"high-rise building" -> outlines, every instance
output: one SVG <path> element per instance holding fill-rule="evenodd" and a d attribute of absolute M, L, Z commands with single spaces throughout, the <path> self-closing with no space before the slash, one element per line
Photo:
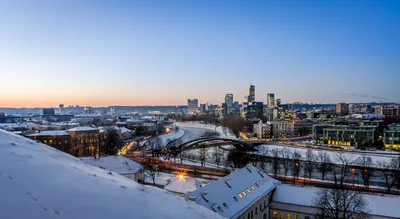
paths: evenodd
<path fill-rule="evenodd" d="M 254 101 L 255 103 L 255 87 L 254 85 L 250 85 L 250 88 L 249 89 L 247 101 L 250 106 Z"/>
<path fill-rule="evenodd" d="M 187 110 L 189 114 L 193 114 L 198 113 L 198 107 L 199 107 L 198 103 L 198 99 L 188 99 L 188 108 Z"/>
<path fill-rule="evenodd" d="M 275 95 L 272 93 L 268 93 L 267 96 L 267 102 L 268 108 L 274 108 L 275 106 Z"/>
<path fill-rule="evenodd" d="M 94 112 L 93 107 L 85 107 L 84 109 L 85 113 L 89 114 L 93 114 Z"/>
<path fill-rule="evenodd" d="M 200 114 L 206 114 L 208 111 L 208 103 L 203 103 L 205 104 L 200 104 Z"/>
<path fill-rule="evenodd" d="M 349 105 L 345 103 L 338 103 L 336 106 L 336 114 L 340 116 L 345 116 L 349 114 Z"/>
<path fill-rule="evenodd" d="M 64 112 L 64 104 L 59 104 L 59 114 L 63 114 Z"/>
<path fill-rule="evenodd" d="M 233 104 L 233 94 L 226 94 L 225 98 L 225 102 L 227 106 L 227 108 L 232 108 Z"/>
<path fill-rule="evenodd" d="M 277 107 L 281 106 L 281 99 L 276 99 L 276 105 Z"/>

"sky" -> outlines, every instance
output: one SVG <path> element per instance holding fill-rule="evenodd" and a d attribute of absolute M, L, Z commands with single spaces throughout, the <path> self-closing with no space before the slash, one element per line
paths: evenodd
<path fill-rule="evenodd" d="M 297 101 L 315 103 L 400 101 L 400 1 L 370 0 L 341 1 L 305 0 L 288 1 L 188 0 L 40 0 L 36 1 L 2 0 L 0 6 L 0 107 L 46 107 L 60 104 L 90 106 L 131 105 L 185 105 L 188 98 L 198 98 L 199 102 L 222 103 L 226 93 L 233 93 L 235 100 L 242 102 L 251 83 L 256 86 L 256 100 L 266 102 L 267 93 L 273 93 L 285 103 Z"/>

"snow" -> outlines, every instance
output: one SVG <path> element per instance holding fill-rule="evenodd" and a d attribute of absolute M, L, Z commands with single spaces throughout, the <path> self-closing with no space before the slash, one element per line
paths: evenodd
<path fill-rule="evenodd" d="M 220 137 L 232 139 L 236 139 L 238 138 L 225 127 L 212 125 L 210 124 L 192 123 L 182 123 L 176 122 L 178 123 L 174 123 L 175 126 L 186 128 L 184 127 L 193 128 L 198 128 L 215 131 L 219 133 L 220 135 Z"/>
<path fill-rule="evenodd" d="M 335 159 L 336 156 L 341 153 L 349 157 L 354 161 L 363 156 L 364 155 L 371 157 L 373 164 L 377 164 L 380 161 L 384 161 L 389 162 L 392 158 L 396 157 L 396 154 L 392 154 L 388 153 L 384 154 L 375 154 L 371 152 L 352 152 L 327 150 L 317 149 L 312 149 L 312 150 L 315 155 L 319 155 L 321 153 L 325 152 L 330 156 L 332 163 L 340 164 L 340 162 Z M 296 151 L 300 152 L 303 160 L 305 159 L 307 150 L 309 148 L 301 147 L 285 146 L 279 145 L 268 144 L 264 145 L 260 145 L 258 148 L 260 149 L 265 148 L 269 149 L 268 156 L 271 156 L 271 150 L 276 149 L 280 149 L 278 150 L 285 148 L 289 149 L 291 152 Z"/>
<path fill-rule="evenodd" d="M 27 129 L 29 126 L 30 125 L 34 123 L 27 122 L 23 122 L 21 123 L 0 123 L 0 129 L 5 129 L 3 130 L 11 131 L 15 129 Z"/>
<path fill-rule="evenodd" d="M 97 128 L 89 127 L 77 127 L 67 130 L 69 132 L 84 131 L 94 131 L 98 130 Z"/>
<path fill-rule="evenodd" d="M 4 131 L 0 131 L 0 194 L 4 197 L 0 199 L 0 206 L 1 218 L 30 218 L 51 219 L 60 217 L 67 219 L 105 218 L 122 219 L 130 218 L 181 219 L 191 218 L 195 219 L 212 218 L 221 218 L 219 215 L 171 193 L 152 187 L 144 186 L 117 174 L 110 175 L 107 171 L 91 166 L 72 156 L 45 145 L 36 142 Z"/>
<path fill-rule="evenodd" d="M 81 160 L 90 165 L 100 168 L 115 172 L 122 175 L 127 174 L 132 174 L 136 173 L 142 169 L 142 165 L 139 164 L 123 156 L 107 156 L 103 157 L 99 157 L 98 159 L 94 159 L 94 157 L 80 157 Z"/>
<path fill-rule="evenodd" d="M 213 209 L 224 217 L 235 218 L 242 214 L 246 209 L 254 203 L 274 190 L 275 188 L 280 182 L 258 171 L 258 169 L 251 165 L 241 169 L 205 186 L 198 189 L 193 192 L 186 195 L 185 197 L 189 199 L 195 198 L 194 201 L 195 202 L 210 209 Z M 239 197 L 237 194 L 245 192 L 246 196 Z M 238 201 L 237 201 L 232 197 L 236 197 Z M 208 201 L 208 202 L 203 198 L 204 196 Z M 225 204 L 228 207 L 224 207 L 224 202 Z M 249 188 L 251 192 L 247 192 Z"/>
<path fill-rule="evenodd" d="M 186 193 L 191 192 L 196 191 L 197 187 L 196 185 L 200 185 L 200 182 L 196 182 L 196 179 L 192 177 L 185 177 L 182 179 L 181 179 L 177 176 L 170 178 L 170 182 L 163 188 L 168 191 L 184 194 L 188 194 Z"/>
<path fill-rule="evenodd" d="M 65 131 L 61 130 L 58 130 L 54 131 L 44 131 L 28 135 L 27 135 L 28 137 L 33 136 L 63 136 L 70 135 Z"/>
<path fill-rule="evenodd" d="M 315 207 L 313 201 L 315 194 L 320 189 L 313 187 L 305 187 L 289 185 L 285 184 L 280 184 L 276 189 L 273 196 L 272 201 L 276 202 L 285 203 L 303 206 Z M 384 216 L 398 218 L 400 215 L 400 210 L 398 209 L 400 205 L 400 197 L 396 196 L 382 195 L 378 195 L 364 194 L 365 200 L 369 203 L 368 207 L 371 215 Z"/>
<path fill-rule="evenodd" d="M 185 133 L 183 130 L 180 130 L 176 131 L 166 134 L 158 136 L 161 138 L 162 142 L 162 146 L 165 147 L 168 142 L 167 141 L 168 139 L 172 141 L 173 140 L 181 138 Z"/>

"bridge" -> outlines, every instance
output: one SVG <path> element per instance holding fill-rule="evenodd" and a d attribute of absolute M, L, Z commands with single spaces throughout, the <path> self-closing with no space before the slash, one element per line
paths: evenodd
<path fill-rule="evenodd" d="M 191 140 L 183 143 L 175 147 L 172 146 L 174 141 L 171 141 L 171 142 L 167 144 L 167 149 L 168 148 L 171 154 L 176 155 L 180 154 L 182 151 L 201 148 L 197 146 L 201 143 L 208 143 L 208 145 L 214 145 L 228 144 L 232 145 L 238 149 L 240 150 L 247 151 L 256 151 L 255 147 L 262 144 L 265 144 L 265 142 L 255 142 L 243 141 L 234 139 L 218 137 L 203 137 L 197 139 Z"/>

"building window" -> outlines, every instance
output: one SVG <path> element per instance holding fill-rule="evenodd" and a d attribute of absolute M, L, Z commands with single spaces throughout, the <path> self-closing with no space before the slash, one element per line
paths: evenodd
<path fill-rule="evenodd" d="M 262 205 L 260 203 L 260 211 L 262 211 Z"/>
<path fill-rule="evenodd" d="M 259 214 L 258 213 L 258 208 L 256 206 L 255 211 L 255 215 Z"/>
<path fill-rule="evenodd" d="M 247 191 L 250 193 L 251 192 L 250 189 L 247 188 Z"/>
<path fill-rule="evenodd" d="M 264 200 L 264 209 L 266 206 L 266 200 Z"/>
<path fill-rule="evenodd" d="M 289 214 L 287 214 L 287 219 L 291 219 L 291 215 Z"/>
<path fill-rule="evenodd" d="M 242 194 L 240 193 L 237 195 L 241 198 L 243 198 Z"/>
<path fill-rule="evenodd" d="M 253 218 L 253 209 L 251 212 L 251 218 Z"/>
<path fill-rule="evenodd" d="M 255 190 L 255 188 L 252 184 L 251 188 L 254 190 Z"/>
<path fill-rule="evenodd" d="M 233 199 L 238 202 L 238 198 L 235 196 L 234 195 Z"/>
<path fill-rule="evenodd" d="M 280 214 L 280 219 L 284 219 L 284 213 L 282 211 Z"/>
<path fill-rule="evenodd" d="M 223 203 L 223 205 L 225 208 L 229 208 L 228 207 L 226 203 Z"/>
<path fill-rule="evenodd" d="M 309 216 L 305 216 L 305 219 L 310 219 L 310 217 Z"/>
<path fill-rule="evenodd" d="M 298 219 L 298 218 L 297 214 L 294 214 L 294 219 Z"/>
<path fill-rule="evenodd" d="M 243 190 L 242 194 L 245 196 L 247 195 Z"/>
<path fill-rule="evenodd" d="M 247 216 L 248 219 L 250 219 L 250 211 Z"/>
<path fill-rule="evenodd" d="M 275 210 L 273 213 L 273 217 L 276 218 L 277 218 L 277 212 Z"/>

